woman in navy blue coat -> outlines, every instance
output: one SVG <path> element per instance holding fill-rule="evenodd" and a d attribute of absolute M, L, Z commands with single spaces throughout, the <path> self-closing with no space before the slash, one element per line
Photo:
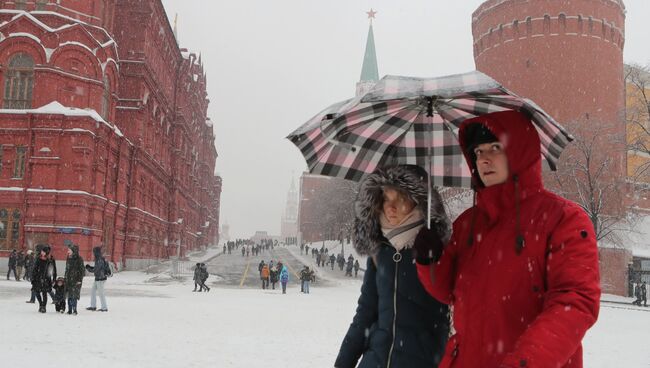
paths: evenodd
<path fill-rule="evenodd" d="M 449 318 L 448 307 L 431 297 L 419 283 L 412 247 L 416 235 L 425 224 L 427 215 L 427 173 L 419 167 L 410 165 L 379 169 L 365 179 L 361 184 L 356 204 L 356 214 L 353 238 L 356 251 L 360 254 L 369 256 L 355 316 L 343 341 L 335 364 L 336 368 L 351 368 L 357 366 L 363 368 L 391 367 L 398 368 L 436 367 L 442 358 L 449 333 Z M 432 188 L 432 223 L 444 244 L 449 236 L 449 221 L 446 215 L 438 192 Z"/>

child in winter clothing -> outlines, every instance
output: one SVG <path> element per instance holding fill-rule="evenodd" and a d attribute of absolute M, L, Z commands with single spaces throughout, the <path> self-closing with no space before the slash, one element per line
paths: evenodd
<path fill-rule="evenodd" d="M 54 295 L 53 301 L 54 303 L 56 312 L 64 313 L 66 308 L 65 291 L 66 293 L 65 286 L 65 281 L 63 277 L 58 277 L 54 286 L 53 285 Z"/>

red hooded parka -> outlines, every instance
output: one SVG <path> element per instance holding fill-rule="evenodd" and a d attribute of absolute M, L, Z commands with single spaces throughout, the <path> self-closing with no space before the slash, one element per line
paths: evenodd
<path fill-rule="evenodd" d="M 587 215 L 578 205 L 545 190 L 542 183 L 540 144 L 539 137 L 529 118 L 518 112 L 508 111 L 489 114 L 464 121 L 460 129 L 460 142 L 468 162 L 466 128 L 472 123 L 481 123 L 491 131 L 503 145 L 507 156 L 509 171 L 506 183 L 483 187 L 474 169 L 473 174 L 478 187 L 475 206 L 465 211 L 453 224 L 453 234 L 439 261 L 432 265 L 418 265 L 418 276 L 427 291 L 440 301 L 453 305 L 453 320 L 456 333 L 449 341 L 440 367 L 490 368 L 495 367 L 582 367 L 582 337 L 598 318 L 600 292 L 597 247 L 593 226 Z M 517 244 L 518 235 L 523 237 L 523 244 Z"/>

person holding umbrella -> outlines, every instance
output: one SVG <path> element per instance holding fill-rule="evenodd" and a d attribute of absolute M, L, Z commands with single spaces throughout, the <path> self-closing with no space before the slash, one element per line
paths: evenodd
<path fill-rule="evenodd" d="M 594 228 L 588 216 L 578 205 L 544 189 L 541 173 L 540 138 L 528 115 L 514 110 L 488 114 L 466 120 L 460 125 L 459 142 L 471 171 L 475 192 L 474 205 L 459 216 L 453 225 L 453 235 L 445 247 L 437 228 L 422 229 L 415 240 L 418 275 L 422 284 L 433 297 L 453 306 L 455 334 L 450 338 L 440 367 L 583 367 L 581 339 L 598 318 L 600 294 L 598 252 Z"/>
<path fill-rule="evenodd" d="M 418 281 L 412 246 L 415 238 L 421 228 L 425 227 L 428 210 L 428 173 L 416 165 L 400 165 L 377 170 L 361 182 L 357 199 L 353 233 L 355 250 L 362 255 L 369 255 L 356 313 L 341 345 L 335 364 L 337 368 L 355 368 L 360 358 L 359 367 L 436 367 L 442 357 L 449 332 L 448 307 L 430 296 Z M 433 202 L 432 226 L 441 243 L 449 238 L 449 223 L 439 193 L 431 187 Z"/>

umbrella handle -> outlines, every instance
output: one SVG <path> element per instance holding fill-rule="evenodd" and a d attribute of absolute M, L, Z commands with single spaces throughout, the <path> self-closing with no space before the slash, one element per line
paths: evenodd
<path fill-rule="evenodd" d="M 427 114 L 431 121 L 427 125 L 427 136 L 428 141 L 427 152 L 425 161 L 426 165 L 427 179 L 427 194 L 428 192 L 427 201 L 427 219 L 426 226 L 429 230 L 431 226 L 431 213 L 432 191 L 432 173 L 431 162 L 433 134 L 433 127 L 432 125 L 433 115 L 432 111 L 433 107 L 433 98 L 429 98 L 428 105 L 428 109 L 431 109 L 431 112 Z"/>

